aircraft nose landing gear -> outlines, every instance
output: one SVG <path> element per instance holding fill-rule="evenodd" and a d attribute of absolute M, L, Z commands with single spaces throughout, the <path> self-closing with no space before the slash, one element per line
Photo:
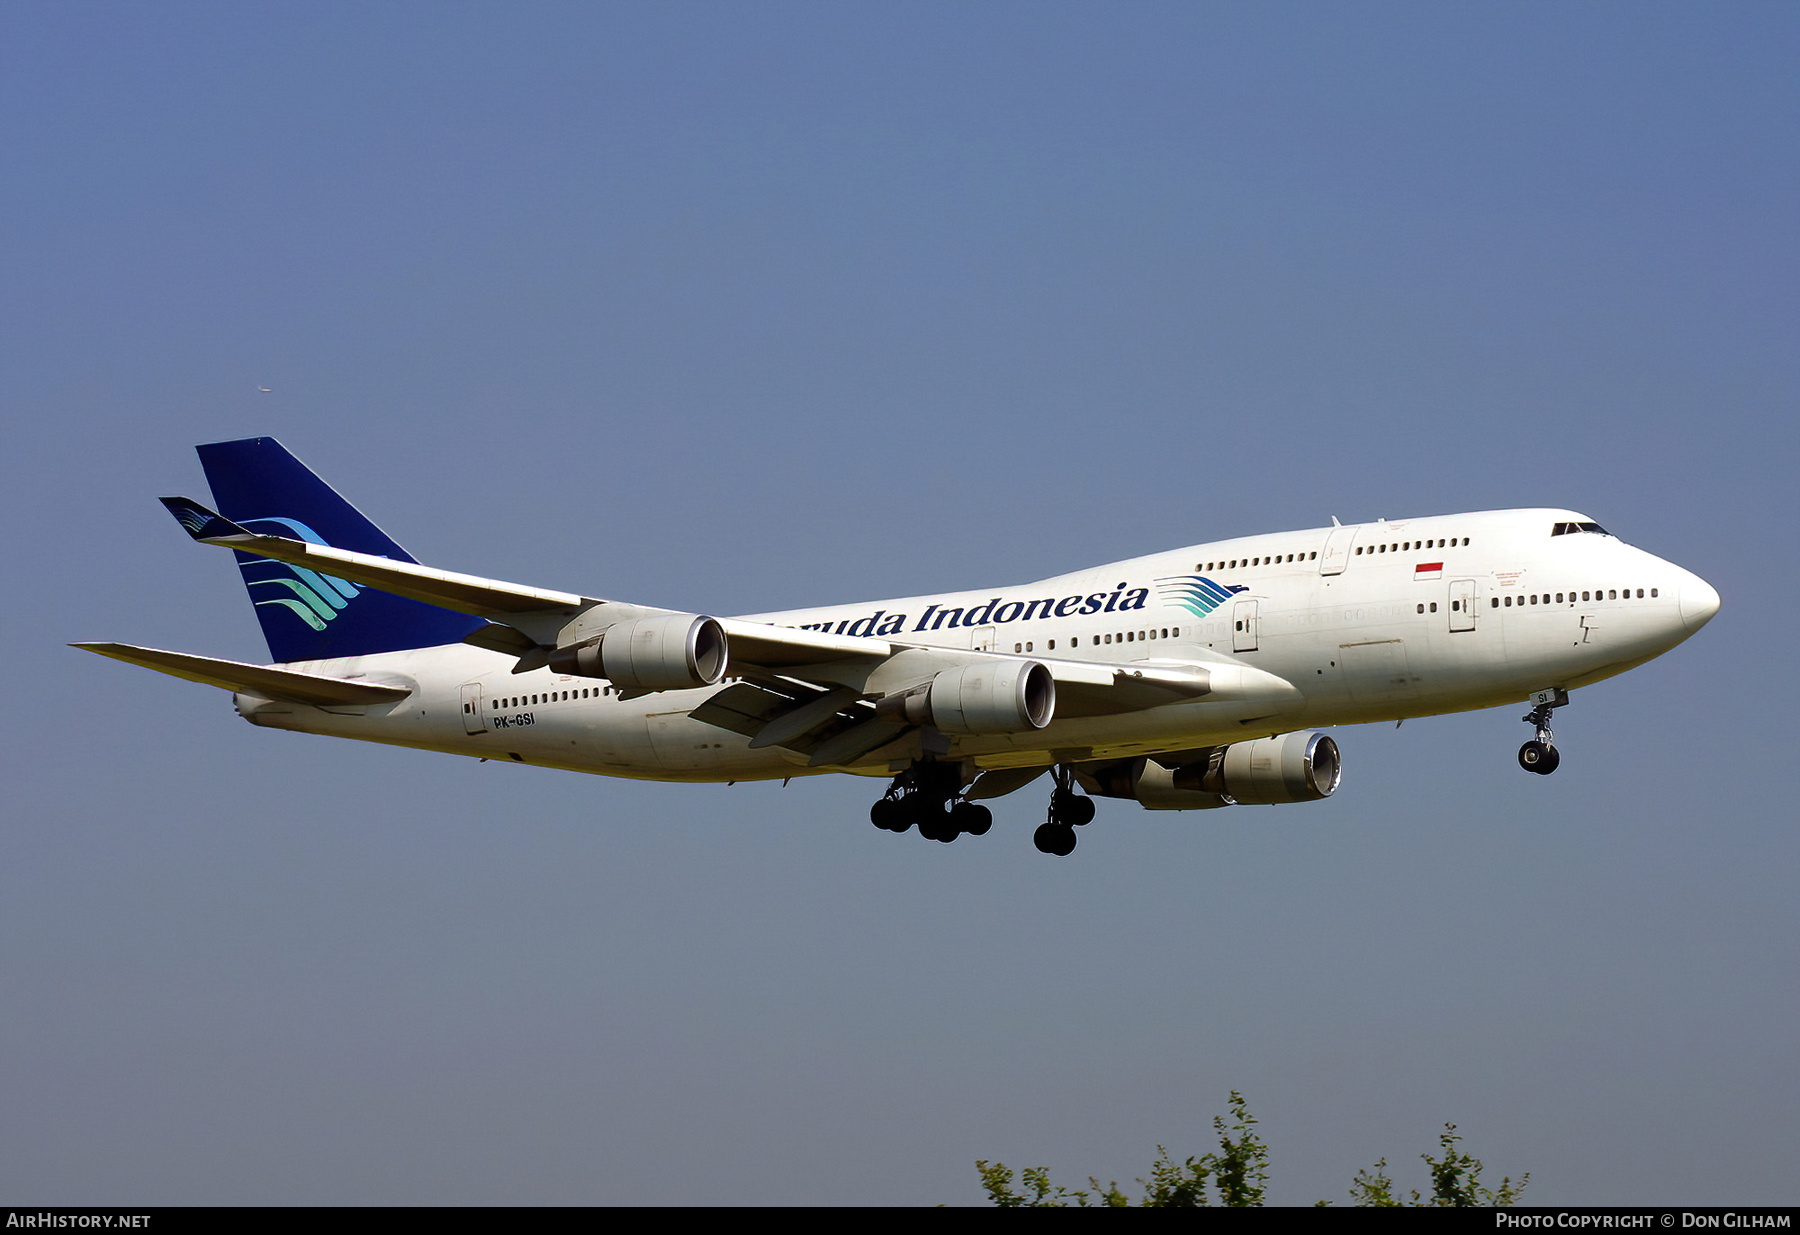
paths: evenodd
<path fill-rule="evenodd" d="M 1566 691 L 1560 688 L 1551 688 L 1532 693 L 1530 700 L 1536 706 L 1521 720 L 1535 726 L 1536 738 L 1523 744 L 1518 753 L 1519 765 L 1526 770 L 1541 775 L 1547 775 L 1555 771 L 1560 762 L 1560 756 L 1554 744 L 1554 736 L 1549 726 L 1552 710 L 1570 702 Z"/>
<path fill-rule="evenodd" d="M 1550 774 L 1559 766 L 1560 760 L 1559 752 L 1551 742 L 1540 740 L 1533 740 L 1523 744 L 1519 751 L 1518 758 L 1521 767 L 1528 771 L 1542 775 Z M 1539 731 L 1547 734 L 1548 730 Z"/>

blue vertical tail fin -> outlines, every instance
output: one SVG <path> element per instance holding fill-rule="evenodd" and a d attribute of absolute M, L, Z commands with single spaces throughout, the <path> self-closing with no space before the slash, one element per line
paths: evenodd
<path fill-rule="evenodd" d="M 281 663 L 357 656 L 455 643 L 485 624 L 482 620 L 294 566 L 238 552 L 234 554 L 274 662 Z M 412 563 L 416 560 L 271 437 L 205 444 L 196 447 L 220 515 L 255 532 L 277 535 Z"/>

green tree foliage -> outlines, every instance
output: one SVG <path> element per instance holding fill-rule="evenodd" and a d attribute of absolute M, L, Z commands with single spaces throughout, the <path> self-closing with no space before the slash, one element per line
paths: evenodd
<path fill-rule="evenodd" d="M 1249 1114 L 1245 1100 L 1235 1089 L 1230 1095 L 1229 1103 L 1232 1113 L 1232 1128 L 1227 1129 L 1224 1117 L 1214 1117 L 1214 1128 L 1220 1139 L 1221 1152 L 1211 1156 L 1214 1177 L 1222 1205 L 1230 1207 L 1260 1207 L 1263 1203 L 1267 1170 L 1268 1148 L 1255 1136 L 1254 1127 L 1257 1121 Z M 1237 1140 L 1232 1139 L 1231 1132 L 1237 1133 Z"/>
<path fill-rule="evenodd" d="M 1220 1150 L 1177 1163 L 1161 1145 L 1148 1177 L 1137 1179 L 1144 1191 L 1138 1205 L 1146 1207 L 1255 1207 L 1264 1204 L 1268 1149 L 1255 1132 L 1256 1121 L 1240 1093 L 1230 1093 L 1231 1118 L 1214 1117 Z M 1088 1190 L 1068 1190 L 1051 1182 L 1046 1168 L 1025 1168 L 1017 1176 L 1003 1164 L 979 1160 L 976 1166 L 991 1202 L 1000 1207 L 1129 1207 L 1132 1203 L 1115 1181 L 1103 1187 L 1091 1176 Z M 1484 1187 L 1480 1181 L 1483 1163 L 1458 1149 L 1461 1140 L 1451 1123 L 1440 1136 L 1441 1158 L 1421 1154 L 1431 1170 L 1433 1193 L 1427 1200 L 1415 1189 L 1411 1194 L 1411 1205 L 1504 1207 L 1514 1204 L 1530 1179 L 1527 1173 L 1515 1185 L 1509 1176 L 1495 1189 Z M 1350 1192 L 1357 1206 L 1396 1207 L 1409 1203 L 1397 1198 L 1385 1158 L 1356 1174 Z"/>
<path fill-rule="evenodd" d="M 1141 1207 L 1251 1207 L 1263 1205 L 1268 1149 L 1255 1133 L 1256 1122 L 1241 1094 L 1233 1090 L 1228 1101 L 1233 1115 L 1229 1125 L 1223 1116 L 1213 1120 L 1220 1146 L 1219 1151 L 1175 1163 L 1164 1146 L 1158 1146 L 1158 1157 L 1150 1169 L 1149 1178 L 1137 1181 L 1144 1189 Z M 1070 1190 L 1051 1184 L 1046 1168 L 1027 1168 L 1018 1174 L 1024 1191 L 1015 1191 L 1013 1173 L 1004 1163 L 976 1162 L 983 1185 L 993 1203 L 1003 1207 L 1131 1206 L 1131 1202 L 1115 1181 L 1103 1187 L 1090 1176 L 1091 1191 Z"/>
<path fill-rule="evenodd" d="M 1417 1189 L 1410 1192 L 1412 1205 L 1432 1207 L 1507 1207 L 1515 1204 L 1530 1179 L 1528 1172 L 1516 1184 L 1507 1176 L 1498 1188 L 1489 1189 L 1481 1184 L 1482 1162 L 1457 1148 L 1462 1138 L 1456 1134 L 1455 1125 L 1447 1123 L 1440 1137 L 1442 1159 L 1426 1154 L 1420 1155 L 1430 1168 L 1433 1190 L 1431 1197 L 1425 1199 Z M 1406 1203 L 1395 1197 L 1392 1181 L 1386 1173 L 1387 1163 L 1384 1157 L 1374 1167 L 1359 1171 L 1349 1191 L 1357 1206 L 1380 1207 L 1399 1207 Z"/>

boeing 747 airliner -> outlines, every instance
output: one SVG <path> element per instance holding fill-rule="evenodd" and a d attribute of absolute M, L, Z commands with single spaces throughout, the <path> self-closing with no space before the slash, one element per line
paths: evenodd
<path fill-rule="evenodd" d="M 196 541 L 232 549 L 271 651 L 266 667 L 108 642 L 73 645 L 233 693 L 238 714 L 259 725 L 607 775 L 674 781 L 743 781 L 839 771 L 891 780 L 870 813 L 876 827 L 946 842 L 990 829 L 989 800 L 1050 773 L 1055 788 L 1034 842 L 1043 853 L 1069 854 L 1099 795 L 1174 810 L 1321 800 L 1340 783 L 1339 748 L 1318 728 L 1527 703 L 1533 734 L 1517 756 L 1525 770 L 1548 775 L 1560 761 L 1548 721 L 1573 690 L 1640 665 L 1681 643 L 1718 611 L 1719 594 L 1695 574 L 1620 541 L 1583 513 L 1554 509 L 1490 511 L 1251 536 L 1154 554 L 1022 585 L 732 618 L 685 613 L 430 569 L 419 564 L 273 439 L 255 438 L 198 447 L 218 512 L 186 498 L 161 499 Z"/>

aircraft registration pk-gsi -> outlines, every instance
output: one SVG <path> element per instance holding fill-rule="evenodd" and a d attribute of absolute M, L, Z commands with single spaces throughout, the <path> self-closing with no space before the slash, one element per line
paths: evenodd
<path fill-rule="evenodd" d="M 187 498 L 161 499 L 196 541 L 232 548 L 275 663 L 262 666 L 114 643 L 73 645 L 233 693 L 237 711 L 251 724 L 606 775 L 673 781 L 745 781 L 837 771 L 892 779 L 870 814 L 877 827 L 945 841 L 990 829 L 987 801 L 1053 774 L 1048 814 L 1033 839 L 1044 853 L 1069 854 L 1099 795 L 1172 810 L 1322 800 L 1340 784 L 1339 747 L 1318 728 L 1528 703 L 1534 735 L 1518 752 L 1523 768 L 1547 775 L 1560 761 L 1548 720 L 1572 690 L 1639 666 L 1687 639 L 1718 611 L 1719 594 L 1696 574 L 1623 543 L 1580 512 L 1552 509 L 1492 511 L 1251 536 L 1143 556 L 1023 585 L 723 619 L 424 568 L 271 437 L 198 447 L 219 514 Z"/>

